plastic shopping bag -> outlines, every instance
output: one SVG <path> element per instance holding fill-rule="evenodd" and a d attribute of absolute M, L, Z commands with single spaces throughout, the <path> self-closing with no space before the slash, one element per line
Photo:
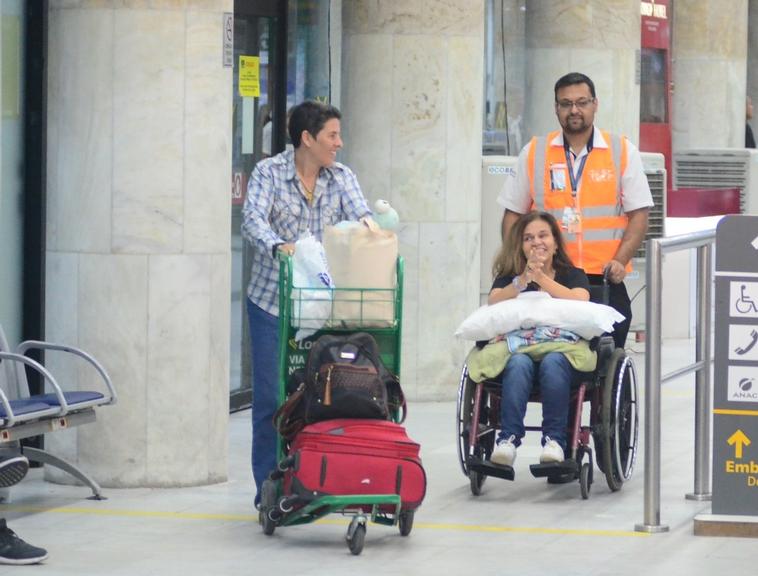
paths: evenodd
<path fill-rule="evenodd" d="M 299 341 L 311 335 L 323 326 L 330 317 L 332 305 L 332 289 L 334 285 L 331 278 L 324 249 L 321 243 L 309 234 L 295 243 L 295 252 L 293 256 L 293 289 L 292 293 L 293 307 L 292 322 L 295 327 L 299 328 L 294 338 Z"/>

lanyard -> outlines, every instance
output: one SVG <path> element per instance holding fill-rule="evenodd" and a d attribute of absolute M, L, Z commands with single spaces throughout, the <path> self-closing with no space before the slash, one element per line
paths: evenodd
<path fill-rule="evenodd" d="M 582 175 L 587 158 L 593 147 L 592 145 L 594 136 L 594 127 L 586 146 L 587 152 L 581 159 L 576 174 L 574 173 L 573 164 L 573 154 L 570 150 L 568 143 L 564 141 L 564 149 L 570 180 L 572 191 L 572 196 L 576 196 L 578 191 L 578 186 L 581 181 Z"/>

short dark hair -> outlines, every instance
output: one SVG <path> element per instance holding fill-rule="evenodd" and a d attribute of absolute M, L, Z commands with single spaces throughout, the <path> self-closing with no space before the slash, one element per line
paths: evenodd
<path fill-rule="evenodd" d="M 558 79 L 554 87 L 555 100 L 557 101 L 557 94 L 560 89 L 569 86 L 581 84 L 587 84 L 590 90 L 591 95 L 594 99 L 596 96 L 595 87 L 593 82 L 587 75 L 577 72 L 571 72 Z"/>
<path fill-rule="evenodd" d="M 322 129 L 327 121 L 334 118 L 340 119 L 341 115 L 338 109 L 331 105 L 309 100 L 301 103 L 292 108 L 290 114 L 288 124 L 288 130 L 291 142 L 295 148 L 300 147 L 302 132 L 307 131 L 315 138 Z"/>

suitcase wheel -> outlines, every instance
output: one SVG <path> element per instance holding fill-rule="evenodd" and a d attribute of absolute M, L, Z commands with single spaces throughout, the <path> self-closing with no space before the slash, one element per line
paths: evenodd
<path fill-rule="evenodd" d="M 408 536 L 412 530 L 414 518 L 415 510 L 405 510 L 400 512 L 398 519 L 398 525 L 401 536 Z"/>
<path fill-rule="evenodd" d="M 364 546 L 366 531 L 366 517 L 362 515 L 355 515 L 351 521 L 347 531 L 346 538 L 347 544 L 350 551 L 353 555 L 360 555 Z"/>

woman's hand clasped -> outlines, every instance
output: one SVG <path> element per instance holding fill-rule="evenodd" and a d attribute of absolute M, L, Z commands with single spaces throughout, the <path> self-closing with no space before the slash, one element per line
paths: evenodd
<path fill-rule="evenodd" d="M 529 256 L 524 273 L 527 283 L 533 281 L 541 285 L 541 281 L 545 276 L 544 270 L 545 266 L 545 262 L 547 257 L 544 252 L 532 249 Z"/>

